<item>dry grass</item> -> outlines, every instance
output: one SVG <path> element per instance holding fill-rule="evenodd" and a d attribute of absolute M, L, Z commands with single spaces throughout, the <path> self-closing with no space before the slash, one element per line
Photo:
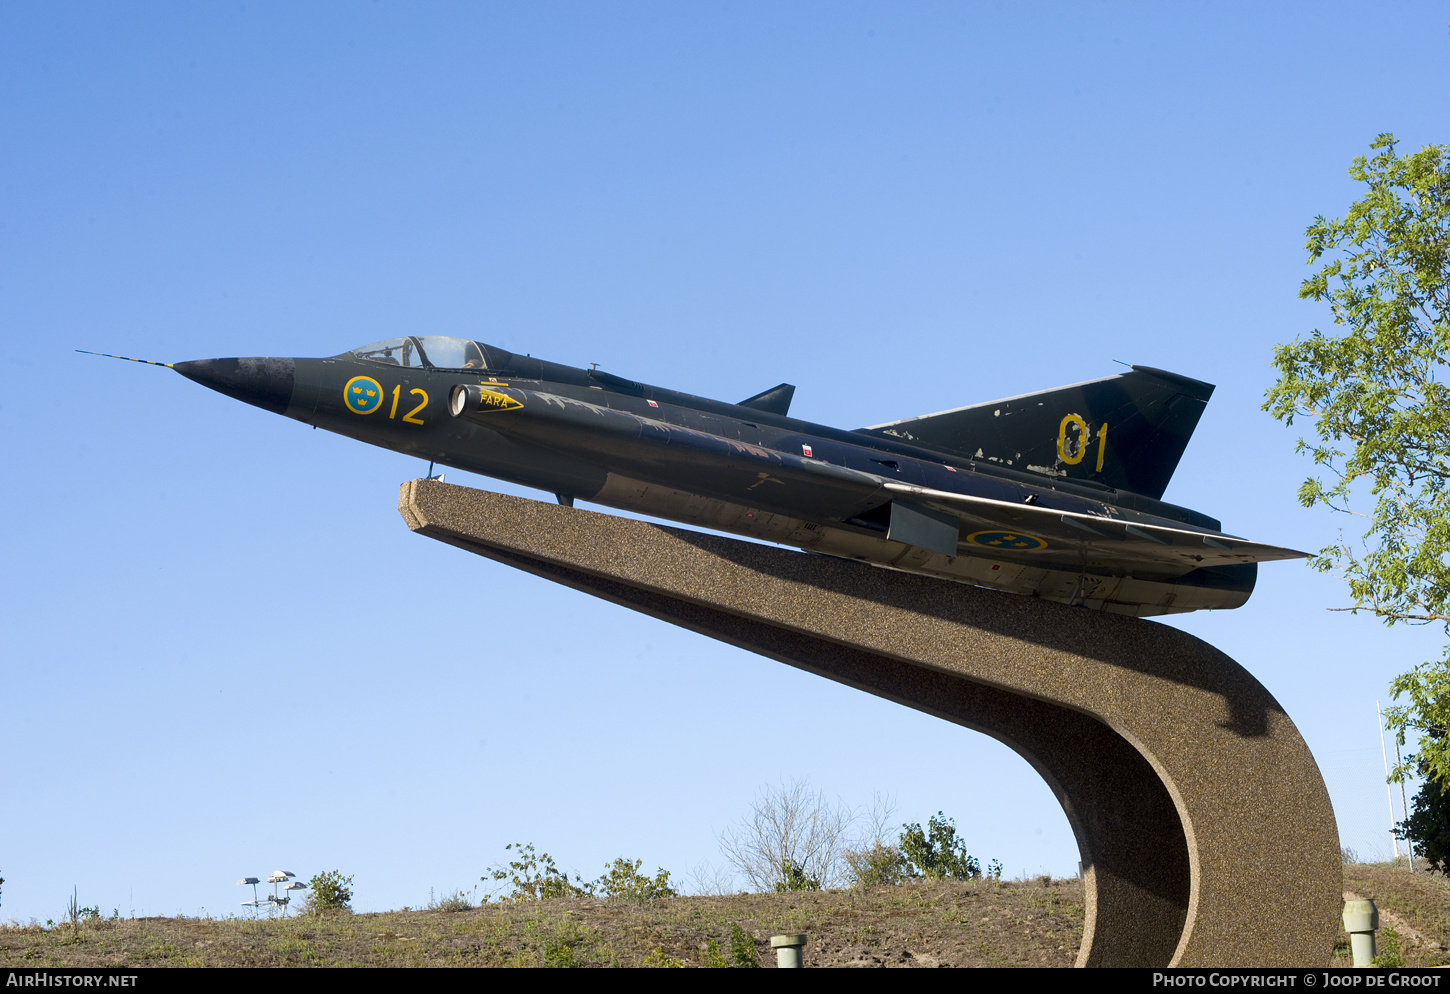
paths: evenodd
<path fill-rule="evenodd" d="M 1423 967 L 1450 965 L 1450 881 L 1441 875 L 1422 871 L 1410 874 L 1405 866 L 1351 864 L 1344 866 L 1344 889 L 1346 894 L 1374 900 L 1380 912 L 1381 925 L 1380 948 L 1384 950 L 1387 927 L 1397 934 L 1404 966 Z M 1335 965 L 1350 965 L 1347 936 L 1341 932 L 1340 941 L 1336 948 Z"/>
<path fill-rule="evenodd" d="M 1070 966 L 1080 943 L 1084 913 L 1080 881 L 1027 882 L 919 883 L 867 892 L 809 892 L 673 898 L 636 906 L 589 899 L 562 899 L 485 907 L 464 912 L 416 911 L 265 920 L 170 918 L 83 921 L 77 926 L 0 926 L 0 966 L 579 966 L 702 966 L 729 963 L 733 924 L 753 938 L 755 957 L 760 966 L 773 966 L 770 935 L 805 931 L 810 937 L 805 956 L 807 966 Z"/>
<path fill-rule="evenodd" d="M 730 962 L 732 924 L 752 938 L 756 960 L 762 966 L 774 965 L 768 937 L 789 932 L 808 933 L 807 966 L 1070 966 L 1081 942 L 1084 908 L 1079 880 L 921 883 L 874 890 L 672 898 L 639 905 L 580 898 L 497 905 L 465 911 L 426 910 L 266 920 L 173 918 L 84 919 L 76 926 L 0 925 L 0 966 L 526 966 L 708 966 Z M 1348 865 L 1343 868 L 1345 893 L 1375 900 L 1382 913 L 1381 952 L 1387 928 L 1395 932 L 1405 966 L 1450 966 L 1450 880 L 1427 873 L 1409 874 L 1403 866 Z M 1347 937 L 1342 934 L 1330 965 L 1350 966 Z"/>

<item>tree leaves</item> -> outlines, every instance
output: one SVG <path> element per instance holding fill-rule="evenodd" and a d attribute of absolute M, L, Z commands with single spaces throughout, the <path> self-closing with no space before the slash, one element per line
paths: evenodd
<path fill-rule="evenodd" d="M 1368 610 L 1389 623 L 1450 623 L 1450 389 L 1446 383 L 1450 351 L 1450 146 L 1428 146 L 1410 156 L 1397 155 L 1394 135 L 1382 134 L 1371 145 L 1373 157 L 1356 156 L 1348 173 L 1368 189 L 1339 220 L 1316 217 L 1305 233 L 1309 262 L 1324 264 L 1300 286 L 1299 297 L 1327 304 L 1340 333 L 1329 336 L 1317 329 L 1307 338 L 1274 348 L 1279 380 L 1267 393 L 1264 408 L 1289 426 L 1297 419 L 1312 420 L 1313 434 L 1297 443 L 1327 475 L 1307 480 L 1297 495 L 1305 507 L 1321 506 L 1361 517 L 1367 526 L 1358 543 L 1342 540 L 1321 550 L 1312 565 L 1345 578 L 1350 587 L 1351 611 Z M 1391 687 L 1397 698 L 1408 695 L 1409 703 L 1388 712 L 1403 742 L 1406 728 L 1443 731 L 1450 716 L 1450 660 L 1449 656 L 1401 675 Z M 1422 742 L 1420 755 L 1435 778 L 1450 784 L 1450 742 L 1437 735 Z"/>
<path fill-rule="evenodd" d="M 928 819 L 928 830 L 924 831 L 918 822 L 905 826 L 900 841 L 900 850 L 915 872 L 928 879 L 976 879 L 982 875 L 979 860 L 967 853 L 964 842 L 957 834 L 953 820 L 940 813 Z"/>

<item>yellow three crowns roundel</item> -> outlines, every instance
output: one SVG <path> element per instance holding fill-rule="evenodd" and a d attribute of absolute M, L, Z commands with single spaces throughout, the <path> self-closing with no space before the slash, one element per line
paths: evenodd
<path fill-rule="evenodd" d="M 382 387 L 376 380 L 367 376 L 355 376 L 344 385 L 344 401 L 349 410 L 360 415 L 370 414 L 380 407 L 383 397 Z"/>
<path fill-rule="evenodd" d="M 1016 551 L 1035 551 L 1046 548 L 1048 543 L 1038 536 L 1015 532 L 993 530 L 989 531 L 978 531 L 967 536 L 966 541 L 975 545 L 998 549 Z"/>

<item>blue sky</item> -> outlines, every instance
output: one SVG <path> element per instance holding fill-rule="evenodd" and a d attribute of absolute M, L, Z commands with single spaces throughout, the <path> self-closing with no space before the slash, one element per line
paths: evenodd
<path fill-rule="evenodd" d="M 0 306 L 4 487 L 0 862 L 3 919 L 56 918 L 75 885 L 82 903 L 139 914 L 232 913 L 238 876 L 340 869 L 354 876 L 359 909 L 417 906 L 434 890 L 472 886 L 511 842 L 531 841 L 583 875 L 624 854 L 687 878 L 767 783 L 801 777 L 850 806 L 894 794 L 901 820 L 953 815 L 972 852 L 1015 873 L 1073 873 L 1078 856 L 1064 815 L 1027 764 L 991 740 L 411 535 L 395 512 L 397 486 L 427 467 L 230 401 L 163 370 L 74 354 L 79 347 L 167 361 L 231 355 L 325 355 L 398 334 L 452 334 L 730 401 L 790 380 L 798 416 L 848 428 L 1110 374 L 1123 359 L 1214 381 L 1219 387 L 1166 497 L 1222 518 L 1228 532 L 1312 551 L 1353 522 L 1298 507 L 1294 495 L 1307 470 L 1288 431 L 1260 411 L 1273 345 L 1330 325 L 1325 309 L 1299 300 L 1305 226 L 1360 195 L 1344 170 L 1383 131 L 1410 148 L 1450 141 L 1450 41 L 1443 4 L 1287 4 L 43 3 L 0 5 Z M 1288 562 L 1267 566 L 1246 608 L 1170 621 L 1218 645 L 1253 671 L 1287 708 L 1329 776 L 1379 758 L 1373 707 L 1393 675 L 1438 652 L 1443 635 L 1324 611 L 1346 600 L 1340 583 Z M 1382 836 L 1385 813 L 1357 794 L 1335 799 L 1345 840 Z"/>

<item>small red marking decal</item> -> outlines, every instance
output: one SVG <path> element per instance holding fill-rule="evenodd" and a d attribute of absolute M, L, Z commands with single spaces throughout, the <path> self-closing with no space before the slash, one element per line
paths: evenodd
<path fill-rule="evenodd" d="M 802 452 L 805 457 L 813 457 L 813 451 L 811 445 L 802 444 Z"/>
<path fill-rule="evenodd" d="M 951 466 L 945 466 L 946 470 L 953 473 L 957 472 L 956 468 Z"/>
<path fill-rule="evenodd" d="M 658 403 L 653 400 L 647 400 L 648 405 L 654 408 L 658 408 Z"/>
<path fill-rule="evenodd" d="M 993 565 L 991 570 L 998 570 L 1000 569 L 1000 565 Z"/>

